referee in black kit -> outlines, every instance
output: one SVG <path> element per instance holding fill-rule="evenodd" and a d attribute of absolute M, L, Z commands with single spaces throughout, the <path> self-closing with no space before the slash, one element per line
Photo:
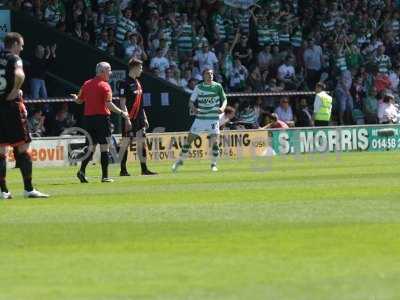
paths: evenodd
<path fill-rule="evenodd" d="M 88 150 L 90 152 L 87 158 L 82 161 L 80 170 L 78 171 L 77 176 L 81 183 L 87 183 L 88 181 L 85 175 L 86 168 L 88 164 L 92 159 L 96 145 L 100 143 L 102 175 L 101 182 L 114 182 L 108 175 L 109 153 L 111 134 L 111 126 L 110 117 L 111 111 L 120 115 L 129 120 L 128 113 L 120 109 L 112 103 L 112 91 L 108 82 L 111 74 L 111 67 L 109 63 L 105 62 L 99 62 L 96 67 L 96 76 L 84 83 L 78 95 L 71 94 L 76 103 L 80 104 L 84 103 L 85 128 L 93 141 L 93 145 L 89 145 Z"/>
<path fill-rule="evenodd" d="M 128 74 L 128 78 L 120 88 L 120 106 L 123 111 L 129 113 L 129 119 L 126 119 L 122 126 L 122 137 L 121 147 L 123 154 L 121 161 L 121 165 L 120 176 L 130 176 L 127 170 L 127 163 L 128 147 L 134 139 L 136 142 L 137 154 L 139 157 L 142 175 L 156 175 L 157 173 L 148 170 L 146 161 L 147 159 L 147 155 L 145 139 L 145 131 L 149 126 L 149 125 L 145 111 L 143 107 L 143 89 L 138 79 L 143 71 L 143 62 L 133 57 L 128 64 L 129 73 Z"/>

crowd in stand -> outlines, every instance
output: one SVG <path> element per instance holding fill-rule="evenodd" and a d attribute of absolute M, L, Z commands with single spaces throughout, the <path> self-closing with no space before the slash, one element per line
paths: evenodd
<path fill-rule="evenodd" d="M 260 92 L 296 90 L 313 91 L 317 82 L 324 82 L 334 99 L 334 123 L 339 124 L 389 123 L 397 121 L 397 104 L 400 78 L 400 13 L 399 1 L 387 0 L 314 1 L 310 0 L 258 0 L 247 9 L 233 7 L 219 0 L 119 0 L 17 0 L 12 2 L 14 8 L 24 10 L 52 26 L 92 45 L 110 54 L 126 60 L 136 57 L 146 62 L 148 70 L 158 77 L 180 87 L 190 93 L 201 78 L 202 71 L 206 66 L 214 69 L 216 81 L 222 82 L 227 92 Z M 230 102 L 236 109 L 236 118 L 256 129 L 270 121 L 263 118 L 273 113 L 289 126 L 305 126 L 304 116 L 312 115 L 312 98 L 301 98 L 259 97 Z"/>

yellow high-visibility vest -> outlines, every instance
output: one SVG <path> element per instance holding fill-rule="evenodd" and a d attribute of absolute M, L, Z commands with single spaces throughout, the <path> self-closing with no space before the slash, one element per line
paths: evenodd
<path fill-rule="evenodd" d="M 317 94 L 321 100 L 321 104 L 320 108 L 318 112 L 315 112 L 315 120 L 322 121 L 330 121 L 332 108 L 332 97 L 327 94 L 327 93 L 323 91 Z"/>

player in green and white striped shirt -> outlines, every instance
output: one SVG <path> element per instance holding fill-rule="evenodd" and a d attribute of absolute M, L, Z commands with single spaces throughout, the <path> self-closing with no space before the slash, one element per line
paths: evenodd
<path fill-rule="evenodd" d="M 223 113 L 227 104 L 227 99 L 224 91 L 222 85 L 214 81 L 213 80 L 213 70 L 207 67 L 203 72 L 204 81 L 198 84 L 191 96 L 189 104 L 190 109 L 196 116 L 187 139 L 187 143 L 183 146 L 179 159 L 173 164 L 172 169 L 174 173 L 183 164 L 183 160 L 187 158 L 191 145 L 200 133 L 205 132 L 209 133 L 210 149 L 212 153 L 211 166 L 211 171 L 218 171 L 217 166 L 217 160 L 219 153 L 219 136 L 220 132 L 219 119 L 219 114 Z"/>

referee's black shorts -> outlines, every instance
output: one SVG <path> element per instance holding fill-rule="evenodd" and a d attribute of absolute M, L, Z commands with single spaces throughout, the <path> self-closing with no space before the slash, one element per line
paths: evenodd
<path fill-rule="evenodd" d="M 0 146 L 10 146 L 15 147 L 26 143 L 30 143 L 31 139 L 29 131 L 25 105 L 20 101 L 12 101 L 0 100 Z"/>
<path fill-rule="evenodd" d="M 84 126 L 86 130 L 90 136 L 92 140 L 93 144 L 109 144 L 111 137 L 111 123 L 109 115 L 92 115 L 90 116 L 85 116 L 84 122 L 85 126 Z"/>
<path fill-rule="evenodd" d="M 130 120 L 132 125 L 131 129 L 127 131 L 125 127 L 125 119 L 122 118 L 122 123 L 121 121 L 122 126 L 122 130 L 121 131 L 122 137 L 129 137 L 133 138 L 138 137 L 139 133 L 143 133 L 142 134 L 141 138 L 145 136 L 145 124 L 143 119 L 139 117 L 140 118 L 132 119 Z"/>

